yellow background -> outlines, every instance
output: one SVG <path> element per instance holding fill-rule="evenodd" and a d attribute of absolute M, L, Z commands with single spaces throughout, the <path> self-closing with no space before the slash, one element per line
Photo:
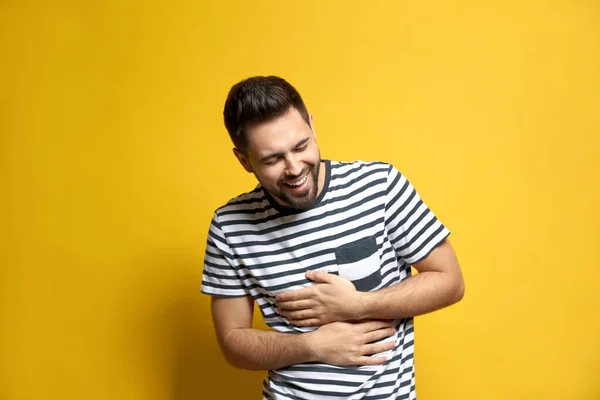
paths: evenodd
<path fill-rule="evenodd" d="M 4 0 L 0 5 L 0 235 L 0 399 L 260 399 L 262 373 L 233 370 L 222 360 L 212 331 L 208 298 L 199 293 L 206 234 L 212 211 L 226 200 L 253 187 L 256 181 L 237 164 L 220 115 L 229 86 L 256 73 L 282 75 L 298 88 L 313 114 L 323 157 L 336 160 L 377 159 L 394 163 L 415 185 L 429 205 L 449 228 L 468 283 L 465 299 L 456 306 L 418 319 L 416 354 L 418 391 L 420 400 L 455 399 L 600 399 L 600 138 L 600 4 L 596 1 L 372 1 L 273 1 L 55 2 Z"/>

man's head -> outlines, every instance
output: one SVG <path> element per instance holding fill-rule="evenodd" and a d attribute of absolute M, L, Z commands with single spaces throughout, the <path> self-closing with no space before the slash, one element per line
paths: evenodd
<path fill-rule="evenodd" d="M 253 77 L 240 82 L 232 87 L 225 103 L 224 114 L 225 125 L 234 144 L 234 153 L 244 168 L 249 172 L 253 173 L 262 185 L 280 205 L 299 209 L 306 209 L 313 205 L 319 193 L 319 183 L 323 181 L 320 171 L 320 155 L 316 140 L 312 118 L 308 113 L 299 93 L 287 82 L 283 78 L 271 77 Z"/>

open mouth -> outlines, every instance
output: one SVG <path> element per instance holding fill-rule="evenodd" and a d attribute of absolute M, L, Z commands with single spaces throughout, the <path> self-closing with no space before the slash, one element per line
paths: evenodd
<path fill-rule="evenodd" d="M 292 189 L 297 190 L 303 189 L 307 186 L 308 178 L 308 172 L 304 177 L 297 181 L 293 183 L 289 182 L 284 183 L 285 186 Z"/>

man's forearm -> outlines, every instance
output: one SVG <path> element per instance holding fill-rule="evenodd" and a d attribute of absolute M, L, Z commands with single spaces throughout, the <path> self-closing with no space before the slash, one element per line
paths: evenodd
<path fill-rule="evenodd" d="M 397 319 L 425 314 L 453 304 L 462 299 L 464 292 L 464 283 L 461 277 L 450 277 L 442 272 L 426 271 L 411 277 L 396 285 L 373 292 L 362 293 L 358 315 L 358 319 Z"/>
<path fill-rule="evenodd" d="M 307 334 L 292 334 L 248 328 L 237 328 L 227 333 L 220 344 L 225 357 L 232 366 L 239 368 L 253 370 L 260 370 L 277 369 L 296 364 L 313 361 L 313 355 L 308 344 Z"/>

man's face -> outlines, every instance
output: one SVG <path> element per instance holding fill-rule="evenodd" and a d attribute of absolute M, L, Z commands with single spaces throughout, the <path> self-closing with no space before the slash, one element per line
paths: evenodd
<path fill-rule="evenodd" d="M 287 113 L 271 121 L 249 127 L 246 133 L 248 145 L 246 156 L 234 149 L 235 154 L 240 162 L 248 172 L 252 172 L 263 186 L 280 205 L 297 209 L 306 209 L 313 205 L 319 193 L 324 180 L 324 172 L 320 168 L 321 159 L 312 124 L 312 116 L 310 126 L 295 108 L 291 107 Z"/>

